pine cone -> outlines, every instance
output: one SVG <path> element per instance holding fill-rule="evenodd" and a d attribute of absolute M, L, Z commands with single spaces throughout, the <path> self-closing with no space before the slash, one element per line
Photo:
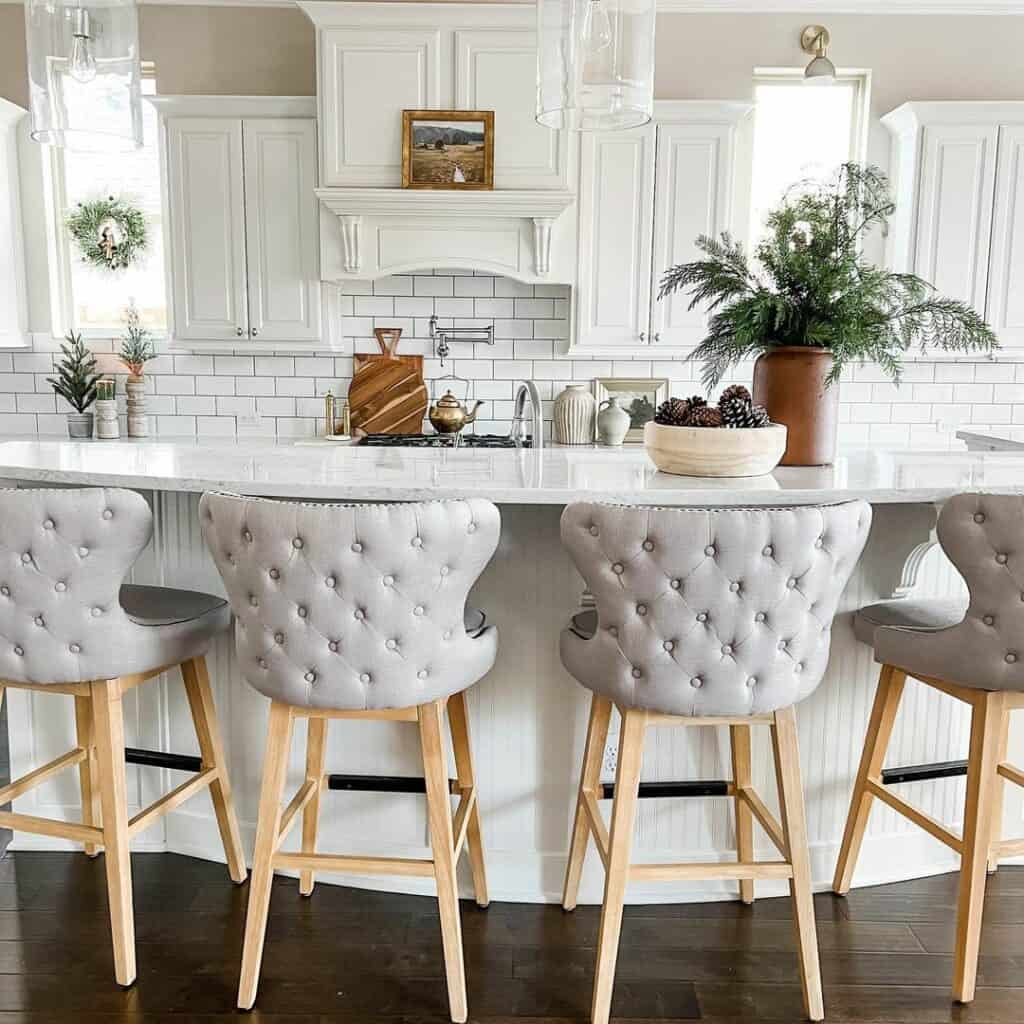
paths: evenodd
<path fill-rule="evenodd" d="M 694 395 L 687 399 L 692 414 L 696 409 L 708 406 L 705 398 L 699 395 Z"/>
<path fill-rule="evenodd" d="M 723 398 L 719 405 L 724 425 L 730 428 L 751 428 L 768 426 L 770 421 L 767 413 L 762 406 L 755 406 L 739 397 Z"/>
<path fill-rule="evenodd" d="M 739 398 L 749 405 L 752 401 L 751 395 L 748 389 L 742 385 L 737 384 L 729 387 L 724 390 L 719 400 L 719 407 L 724 410 L 724 404 L 732 399 Z"/>
<path fill-rule="evenodd" d="M 655 422 L 662 425 L 682 426 L 687 424 L 691 406 L 687 400 L 675 398 L 670 398 L 659 405 L 655 417 Z"/>
<path fill-rule="evenodd" d="M 719 409 L 715 407 L 708 407 L 706 405 L 695 410 L 691 410 L 690 417 L 688 425 L 695 427 L 704 427 L 715 428 L 723 426 L 723 416 Z"/>

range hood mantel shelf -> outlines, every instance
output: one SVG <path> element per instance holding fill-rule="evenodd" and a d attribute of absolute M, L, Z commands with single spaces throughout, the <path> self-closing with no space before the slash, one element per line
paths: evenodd
<path fill-rule="evenodd" d="M 461 265 L 452 261 L 468 248 L 479 253 L 474 262 L 477 268 L 515 274 L 518 257 L 503 253 L 506 245 L 510 254 L 516 247 L 509 242 L 509 229 L 518 234 L 522 220 L 532 222 L 532 273 L 538 277 L 547 277 L 551 268 L 552 229 L 558 217 L 576 201 L 573 192 L 558 190 L 429 190 L 371 187 L 317 188 L 316 194 L 324 209 L 339 218 L 344 274 L 359 275 L 364 272 L 366 246 L 379 244 L 366 233 L 385 229 L 414 231 L 418 239 L 428 245 L 426 258 L 436 266 Z M 482 223 L 497 233 L 499 251 L 492 254 L 486 244 L 480 253 Z M 378 255 L 371 263 L 370 276 L 388 272 Z M 390 272 L 406 268 L 391 265 Z"/>

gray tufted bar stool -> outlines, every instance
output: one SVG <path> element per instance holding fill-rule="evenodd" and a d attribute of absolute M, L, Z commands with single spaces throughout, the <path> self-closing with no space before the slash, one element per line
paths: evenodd
<path fill-rule="evenodd" d="M 577 616 L 561 636 L 561 658 L 568 671 L 593 694 L 563 897 L 565 910 L 575 908 L 586 846 L 592 834 L 606 871 L 592 1009 L 593 1024 L 608 1024 L 626 882 L 736 878 L 744 902 L 753 902 L 755 879 L 788 879 L 793 899 L 805 1008 L 813 1021 L 824 1017 L 794 707 L 817 687 L 827 666 L 832 621 L 840 596 L 865 544 L 872 513 L 864 501 L 832 506 L 782 509 L 666 509 L 582 503 L 567 506 L 561 521 L 562 540 L 592 594 L 596 608 Z M 640 783 L 644 738 L 648 725 L 729 725 L 734 779 L 721 789 L 735 804 L 738 863 L 630 864 L 630 852 L 638 797 L 663 793 L 660 783 Z M 778 821 L 752 787 L 750 724 L 770 726 L 782 821 Z M 621 722 L 610 831 L 597 805 L 610 789 L 599 780 L 612 706 L 619 710 Z M 781 861 L 754 861 L 753 820 L 758 821 L 779 850 Z"/>
<path fill-rule="evenodd" d="M 939 543 L 968 586 L 969 604 L 946 600 L 909 602 L 905 611 L 899 599 L 863 609 L 857 618 L 856 634 L 872 646 L 881 670 L 834 879 L 834 892 L 848 893 L 872 805 L 876 797 L 961 855 L 953 986 L 953 999 L 966 1003 L 974 999 L 986 870 L 995 870 L 1000 858 L 1024 853 L 1024 840 L 1001 840 L 1003 790 L 1007 781 L 1024 787 L 1024 771 L 1007 763 L 1010 711 L 1024 707 L 1024 498 L 965 493 L 947 501 L 936 524 Z M 966 703 L 971 709 L 970 753 L 966 762 L 882 769 L 907 676 Z M 889 787 L 896 783 L 957 775 L 967 774 L 963 833 L 959 835 L 893 793 Z"/>
<path fill-rule="evenodd" d="M 152 535 L 152 512 L 143 497 L 129 490 L 89 488 L 0 490 L 0 672 L 0 690 L 19 689 L 74 696 L 77 745 L 73 750 L 0 789 L 0 806 L 20 796 L 64 768 L 78 766 L 82 804 L 82 824 L 2 811 L 0 825 L 16 830 L 61 837 L 82 843 L 89 856 L 104 850 L 116 980 L 125 987 L 135 980 L 136 968 L 129 839 L 203 789 L 210 790 L 232 880 L 244 882 L 246 870 L 205 659 L 211 640 L 230 626 L 228 603 L 209 594 L 122 583 Z M 200 757 L 125 748 L 122 700 L 124 692 L 179 666 L 198 738 Z M 189 770 L 193 776 L 129 820 L 125 762 Z"/>
<path fill-rule="evenodd" d="M 235 610 L 237 655 L 246 681 L 272 700 L 238 1000 L 240 1008 L 251 1008 L 256 998 L 274 867 L 299 870 L 301 893 L 311 894 L 315 871 L 435 877 L 451 1016 L 461 1022 L 467 1018 L 465 977 L 455 869 L 463 845 L 468 848 L 476 901 L 484 907 L 488 902 L 481 833 L 464 691 L 488 672 L 496 657 L 497 632 L 465 609 L 469 591 L 493 556 L 500 534 L 500 514 L 491 502 L 476 500 L 380 505 L 312 505 L 207 493 L 199 508 L 203 532 Z M 417 722 L 421 741 L 432 860 L 417 860 L 316 854 L 320 795 L 329 778 L 324 772 L 327 722 L 332 718 Z M 305 781 L 285 809 L 282 801 L 293 723 L 302 717 L 308 720 Z M 450 782 L 441 726 L 447 705 L 457 779 Z M 281 853 L 279 846 L 302 813 L 302 853 Z M 452 819 L 450 794 L 461 797 Z"/>

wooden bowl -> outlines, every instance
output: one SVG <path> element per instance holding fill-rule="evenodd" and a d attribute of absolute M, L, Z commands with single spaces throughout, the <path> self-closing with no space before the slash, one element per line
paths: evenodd
<path fill-rule="evenodd" d="M 787 429 L 785 425 L 775 424 L 758 428 L 720 428 L 667 426 L 650 421 L 644 425 L 644 442 L 648 454 L 660 471 L 677 475 L 700 477 L 750 477 L 770 473 L 779 463 L 786 449 Z"/>

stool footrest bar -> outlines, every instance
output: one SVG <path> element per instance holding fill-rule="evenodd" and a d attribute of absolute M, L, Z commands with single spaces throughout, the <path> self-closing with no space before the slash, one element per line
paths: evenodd
<path fill-rule="evenodd" d="M 181 771 L 198 772 L 202 771 L 202 761 L 200 757 L 195 755 L 186 755 L 155 751 L 139 748 L 131 748 L 125 747 L 125 760 L 126 764 L 142 765 Z"/>
<path fill-rule="evenodd" d="M 639 783 L 638 798 L 643 799 L 651 799 L 673 797 L 697 797 L 732 796 L 734 792 L 733 784 L 727 780 L 686 780 L 682 781 L 644 782 Z M 614 782 L 601 783 L 602 799 L 610 799 L 614 797 L 615 786 Z"/>
<path fill-rule="evenodd" d="M 964 776 L 967 774 L 967 760 L 955 760 L 945 762 L 881 769 L 881 781 L 883 785 L 891 785 L 909 782 Z"/>
<path fill-rule="evenodd" d="M 0 811 L 0 826 L 13 830 L 58 837 L 79 842 L 102 845 L 103 833 L 101 828 L 72 822 L 68 822 L 11 812 Z"/>
<path fill-rule="evenodd" d="M 422 777 L 340 774 L 328 774 L 327 789 L 337 791 L 387 792 L 424 794 L 426 792 L 425 781 Z M 448 779 L 449 790 L 454 796 L 462 792 L 456 779 Z"/>
<path fill-rule="evenodd" d="M 999 765 L 997 769 L 999 775 L 1003 778 L 1015 784 L 1020 787 L 1024 787 L 1024 771 L 1008 763 L 1004 762 Z"/>
<path fill-rule="evenodd" d="M 944 843 L 957 852 L 962 852 L 962 838 L 933 818 L 886 789 L 878 779 L 870 778 L 864 783 L 867 791 Z"/>
<path fill-rule="evenodd" d="M 88 756 L 83 748 L 77 747 L 63 755 L 13 781 L 9 784 L 0 789 L 0 805 L 6 804 L 35 788 L 51 776 L 67 768 L 80 763 Z"/>
<path fill-rule="evenodd" d="M 207 768 L 169 792 L 130 819 L 128 825 L 128 832 L 130 837 L 150 826 L 159 818 L 173 810 L 211 784 L 218 776 L 218 768 Z"/>
<path fill-rule="evenodd" d="M 434 877 L 434 865 L 432 860 L 422 860 L 318 854 L 278 853 L 273 856 L 273 866 L 278 868 L 354 874 L 359 875 L 390 875 Z"/>
<path fill-rule="evenodd" d="M 703 863 L 635 864 L 629 867 L 629 881 L 681 881 L 727 879 L 737 880 L 748 879 L 790 879 L 793 874 L 791 865 L 784 862 L 707 862 Z"/>

